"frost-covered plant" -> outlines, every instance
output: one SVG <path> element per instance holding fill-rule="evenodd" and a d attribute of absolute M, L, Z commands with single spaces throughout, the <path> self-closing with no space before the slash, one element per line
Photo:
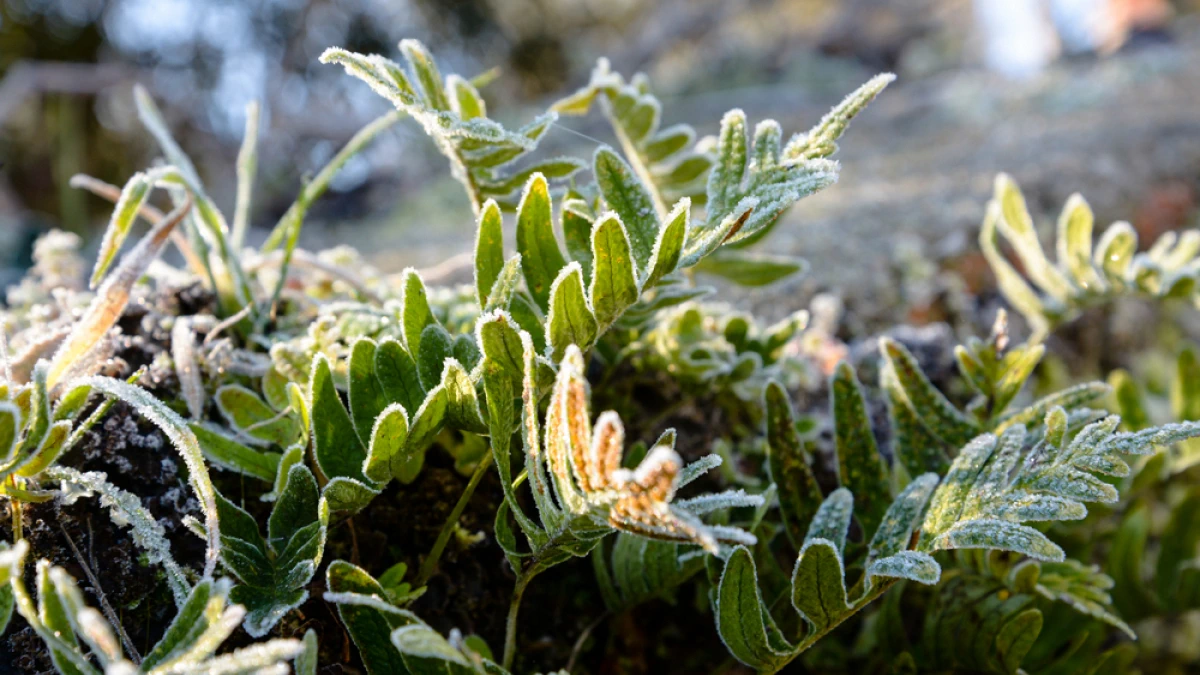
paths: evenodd
<path fill-rule="evenodd" d="M 364 81 L 396 108 L 359 131 L 305 186 L 259 250 L 245 248 L 258 144 L 258 109 L 249 107 L 232 218 L 225 219 L 145 90 L 136 91 L 137 111 L 167 160 L 117 188 L 83 175 L 72 182 L 116 205 L 89 280 L 75 239 L 58 233 L 38 243 L 36 268 L 8 297 L 0 404 L 0 491 L 13 514 L 13 546 L 1 553 L 0 618 L 16 610 L 64 672 L 283 672 L 316 673 L 318 656 L 375 673 L 508 673 L 546 664 L 519 629 L 520 608 L 546 589 L 532 580 L 587 555 L 597 584 L 555 592 L 605 615 L 635 613 L 657 598 L 677 602 L 671 621 L 702 609 L 679 601 L 690 588 L 733 658 L 766 673 L 805 659 L 815 671 L 870 661 L 873 671 L 1076 672 L 1084 660 L 1121 668 L 1130 651 L 1106 639 L 1196 604 L 1194 494 L 1171 495 L 1157 545 L 1154 598 L 1128 590 L 1144 576 L 1151 476 L 1169 462 L 1172 476 L 1188 476 L 1197 425 L 1192 361 L 1180 360 L 1175 415 L 1152 427 L 1128 378 L 1112 380 L 1125 422 L 1090 407 L 1110 391 L 1104 384 L 1080 383 L 1031 401 L 1023 391 L 1045 355 L 1044 332 L 1088 304 L 1128 290 L 1169 296 L 1191 293 L 1193 242 L 1185 236 L 1138 255 L 1119 226 L 1091 255 L 1090 212 L 1073 199 L 1063 219 L 1058 265 L 1046 261 L 1018 191 L 1002 176 L 981 239 L 1006 295 L 1038 331 L 1032 341 L 1012 345 L 1003 312 L 987 339 L 970 339 L 956 350 L 958 390 L 933 383 L 914 353 L 894 338 L 879 339 L 878 385 L 864 387 L 851 363 L 831 364 L 827 388 L 811 385 L 799 411 L 788 394 L 818 371 L 802 363 L 803 310 L 773 325 L 703 298 L 715 291 L 695 281 L 711 274 L 744 286 L 765 285 L 804 271 L 803 260 L 755 250 L 795 202 L 834 183 L 841 167 L 830 158 L 848 124 L 893 78 L 874 77 L 809 130 L 784 139 L 780 124 L 767 119 L 751 129 L 739 109 L 722 116 L 717 136 L 699 139 L 690 125 L 661 128 L 662 106 L 642 74 L 625 79 L 601 61 L 586 86 L 516 130 L 492 120 L 481 92 L 489 77 L 444 76 L 422 44 L 402 42 L 403 64 L 332 48 L 321 57 Z M 313 254 L 298 247 L 304 217 L 341 166 L 378 135 L 406 119 L 416 122 L 446 157 L 476 216 L 472 285 L 443 289 L 412 269 L 387 276 L 346 246 Z M 163 576 L 179 615 L 144 658 L 84 564 L 101 612 L 87 607 L 74 580 L 48 560 L 36 563 L 37 601 L 25 590 L 25 503 L 61 509 L 93 496 Z M 115 475 L 85 469 L 79 454 L 112 432 L 98 423 L 128 408 L 155 426 L 179 453 L 199 516 L 180 519 L 205 545 L 181 548 L 148 506 Z M 484 637 L 453 630 L 438 572 L 488 554 L 473 570 L 503 568 L 513 584 L 507 616 L 470 622 L 504 646 L 497 659 Z M 587 158 L 539 158 L 536 148 L 561 115 L 583 115 L 598 107 L 609 120 L 618 149 L 600 146 Z M 435 493 L 438 517 L 413 508 L 382 539 L 429 532 L 421 550 L 363 550 L 358 533 L 402 501 Z M 283 636 L 219 654 L 220 646 L 240 625 L 250 637 Z M 997 253 L 997 231 L 1013 245 L 1032 287 Z M 1142 501 L 1113 528 L 1103 521 L 1119 508 L 1119 486 Z M 340 626 L 318 651 L 316 627 L 335 610 Z M 1112 547 L 1107 565 L 1079 540 L 1095 535 Z M 165 214 L 150 203 L 155 188 L 166 190 L 175 209 Z M 159 260 L 168 244 L 182 255 L 182 270 Z M 140 217 L 151 227 L 123 257 Z M 827 454 L 806 440 L 827 430 Z M 587 647 L 588 627 L 565 665 Z M 970 648 L 948 649 L 958 630 Z"/>
<path fill-rule="evenodd" d="M 978 241 L 996 276 L 1000 290 L 1040 336 L 1045 334 L 1059 324 L 1077 317 L 1082 309 L 1130 293 L 1156 298 L 1182 298 L 1196 303 L 1197 279 L 1200 274 L 1200 231 L 1167 232 L 1140 253 L 1137 233 L 1128 222 L 1113 223 L 1093 245 L 1094 215 L 1081 194 L 1071 195 L 1059 216 L 1055 238 L 1056 262 L 1051 262 L 1044 253 L 1036 225 L 1013 178 L 1001 173 L 995 180 L 994 198 L 989 202 Z M 997 233 L 1010 244 L 1020 263 L 1022 272 L 1018 272 L 999 249 Z"/>
<path fill-rule="evenodd" d="M 316 673 L 316 635 L 310 632 L 302 640 L 278 638 L 217 655 L 222 644 L 238 627 L 245 612 L 241 606 L 229 604 L 230 582 L 205 579 L 193 587 L 160 640 L 142 657 L 128 641 L 119 641 L 117 635 L 122 633 L 97 610 L 87 605 L 75 580 L 61 568 L 40 559 L 36 566 L 36 599 L 28 592 L 23 579 L 28 542 L 20 541 L 10 549 L 0 551 L 0 582 L 11 592 L 16 610 L 45 643 L 56 668 L 65 673 L 121 675 L 137 673 L 157 674 L 214 673 L 289 673 L 288 663 L 294 660 L 296 673 Z"/>

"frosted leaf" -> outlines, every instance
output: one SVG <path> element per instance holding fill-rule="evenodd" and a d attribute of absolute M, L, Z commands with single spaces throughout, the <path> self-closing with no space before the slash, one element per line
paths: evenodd
<path fill-rule="evenodd" d="M 208 548 L 206 555 L 205 576 L 212 576 L 220 553 L 219 529 L 215 491 L 198 441 L 182 418 L 147 391 L 131 384 L 106 377 L 89 377 L 76 381 L 72 386 L 89 386 L 102 393 L 119 398 L 135 408 L 141 415 L 161 429 L 181 455 L 188 469 L 188 479 L 205 515 L 205 525 Z M 114 272 L 110 280 L 119 275 Z"/>
<path fill-rule="evenodd" d="M 190 585 L 184 572 L 171 556 L 170 543 L 166 538 L 164 528 L 143 505 L 138 497 L 107 482 L 105 473 L 91 472 L 82 473 L 69 467 L 54 466 L 47 469 L 43 474 L 48 479 L 62 481 L 60 499 L 63 504 L 69 505 L 82 498 L 99 494 L 101 506 L 108 508 L 112 519 L 118 526 L 131 528 L 134 541 L 146 553 L 150 564 L 163 564 L 177 606 L 182 606 L 190 591 Z"/>
<path fill-rule="evenodd" d="M 908 579 L 927 585 L 935 584 L 940 579 L 941 569 L 937 562 L 927 554 L 915 551 L 901 551 L 892 555 L 872 561 L 867 568 L 867 574 L 873 577 L 888 577 Z"/>

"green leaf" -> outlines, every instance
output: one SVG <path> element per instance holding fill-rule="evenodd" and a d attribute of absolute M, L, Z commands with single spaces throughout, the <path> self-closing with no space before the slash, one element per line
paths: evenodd
<path fill-rule="evenodd" d="M 1035 334 L 1043 334 L 1049 330 L 1048 311 L 1038 294 L 1031 288 L 999 249 L 997 242 L 997 225 L 1002 218 L 1000 206 L 994 201 L 987 206 L 984 220 L 980 230 L 979 243 L 984 256 L 997 278 L 997 285 L 1010 304 L 1024 316 Z"/>
<path fill-rule="evenodd" d="M 68 421 L 60 421 L 52 424 L 36 449 L 24 460 L 16 466 L 16 475 L 28 478 L 36 476 L 54 463 L 66 448 L 67 442 L 72 430 L 72 424 Z"/>
<path fill-rule="evenodd" d="M 482 193 L 500 198 L 506 197 L 524 186 L 531 176 L 537 173 L 550 180 L 560 180 L 569 178 L 587 166 L 584 162 L 574 157 L 559 157 L 552 159 L 541 161 L 525 167 L 508 177 L 497 180 L 484 180 L 478 181 Z"/>
<path fill-rule="evenodd" d="M 607 329 L 625 310 L 636 302 L 639 294 L 637 278 L 631 254 L 630 243 L 620 219 L 614 214 L 607 214 L 597 222 L 592 233 L 592 246 L 595 271 L 592 277 L 589 292 L 592 307 L 601 332 Z"/>
<path fill-rule="evenodd" d="M 1006 174 L 999 174 L 995 180 L 994 199 L 999 204 L 1001 217 L 997 222 L 998 231 L 1009 240 L 1022 263 L 1022 267 L 1031 280 L 1046 293 L 1059 302 L 1065 301 L 1071 293 L 1071 288 L 1061 271 L 1047 260 L 1041 245 L 1023 196 L 1013 180 Z"/>
<path fill-rule="evenodd" d="M 870 578 L 879 577 L 886 577 L 912 580 L 927 585 L 932 585 L 937 583 L 941 577 L 941 567 L 933 557 L 924 553 L 906 550 L 881 558 L 871 561 L 866 571 Z"/>
<path fill-rule="evenodd" d="M 95 289 L 115 259 L 142 207 L 153 187 L 153 180 L 144 173 L 139 172 L 134 174 L 125 184 L 115 205 L 113 213 L 104 235 L 90 282 L 90 288 Z"/>
<path fill-rule="evenodd" d="M 468 675 L 476 672 L 463 654 L 456 649 L 437 632 L 423 624 L 413 624 L 396 629 L 391 635 L 392 644 L 407 658 L 415 657 L 436 662 L 436 669 L 449 675 Z"/>
<path fill-rule="evenodd" d="M 590 213 L 586 213 L 581 210 L 587 206 L 580 200 L 575 200 L 568 198 L 562 204 L 562 226 L 567 252 L 570 258 L 580 264 L 586 279 L 590 279 L 592 274 L 592 234 L 594 219 Z"/>
<path fill-rule="evenodd" d="M 366 476 L 377 483 L 385 483 L 393 477 L 409 483 L 415 476 L 416 472 L 411 471 L 409 458 L 404 452 L 408 435 L 408 419 L 406 409 L 400 404 L 391 404 L 378 416 L 374 424 L 367 458 L 363 471 Z"/>
<path fill-rule="evenodd" d="M 365 444 L 370 442 L 373 426 L 376 418 L 390 402 L 375 371 L 377 354 L 377 346 L 375 342 L 365 338 L 354 341 L 348 363 L 348 403 L 353 423 L 360 440 Z"/>
<path fill-rule="evenodd" d="M 199 581 L 192 589 L 185 602 L 179 609 L 159 641 L 143 659 L 142 665 L 143 671 L 148 672 L 160 664 L 172 661 L 191 647 L 216 617 L 213 610 L 221 608 L 228 586 L 228 580 L 223 584 L 206 578 Z"/>
<path fill-rule="evenodd" d="M 840 555 L 843 550 L 853 510 L 853 496 L 846 488 L 839 488 L 830 494 L 821 504 L 813 518 L 805 537 L 805 543 L 818 539 L 829 542 Z"/>
<path fill-rule="evenodd" d="M 835 152 L 837 148 L 835 141 L 844 133 L 852 119 L 859 113 L 897 77 L 893 73 L 884 73 L 875 76 L 848 96 L 821 119 L 819 123 L 804 134 L 799 134 L 787 143 L 782 155 L 786 159 L 800 158 L 809 159 L 829 156 Z"/>
<path fill-rule="evenodd" d="M 539 353 L 545 353 L 547 345 L 545 331 L 541 317 L 537 308 L 528 300 L 524 294 L 519 294 L 514 297 L 509 309 L 516 325 L 530 334 L 532 340 Z"/>
<path fill-rule="evenodd" d="M 520 388 L 524 376 L 523 369 L 523 343 L 520 333 L 511 316 L 501 310 L 480 317 L 477 323 L 477 336 L 485 358 L 509 377 L 514 391 Z"/>
<path fill-rule="evenodd" d="M 429 307 L 426 288 L 420 274 L 414 269 L 408 268 L 403 271 L 401 285 L 403 290 L 402 301 L 402 317 L 403 331 L 407 348 L 410 354 L 420 355 L 423 332 L 429 325 L 437 323 Z"/>
<path fill-rule="evenodd" d="M 450 397 L 444 386 L 440 385 L 431 391 L 416 413 L 412 417 L 405 452 L 410 458 L 406 460 L 407 474 L 396 477 L 403 482 L 412 482 L 423 464 L 425 451 L 431 444 L 440 431 L 447 416 L 450 403 Z"/>
<path fill-rule="evenodd" d="M 269 482 L 274 480 L 282 455 L 274 452 L 260 452 L 245 446 L 217 431 L 198 423 L 192 423 L 188 426 L 196 437 L 205 456 L 209 461 L 220 467 L 231 470 Z"/>
<path fill-rule="evenodd" d="M 642 289 L 649 289 L 657 285 L 658 281 L 678 268 L 684 248 L 690 222 L 690 214 L 691 200 L 683 197 L 673 208 L 664 220 L 666 224 L 659 230 L 650 260 L 646 267 L 648 271 Z"/>
<path fill-rule="evenodd" d="M 415 410 L 424 400 L 426 391 L 421 383 L 416 362 L 400 343 L 390 338 L 379 343 L 375 356 L 374 370 L 386 400 L 390 403 L 398 403 L 404 406 L 406 410 Z"/>
<path fill-rule="evenodd" d="M 305 632 L 303 639 L 304 650 L 295 658 L 294 669 L 295 675 L 317 675 L 319 654 L 317 635 L 314 629 L 310 628 Z"/>
<path fill-rule="evenodd" d="M 920 524 L 927 504 L 939 482 L 938 474 L 926 473 L 911 481 L 901 492 L 888 508 L 880 525 L 870 540 L 869 551 L 869 560 L 874 561 L 901 553 L 909 548 L 913 533 Z"/>
<path fill-rule="evenodd" d="M 722 118 L 718 140 L 716 162 L 708 176 L 707 189 L 708 200 L 707 207 L 715 214 L 727 213 L 741 197 L 742 180 L 747 167 L 747 134 L 745 113 L 739 109 L 734 109 L 727 112 Z"/>
<path fill-rule="evenodd" d="M 950 403 L 929 381 L 910 352 L 901 344 L 885 337 L 879 342 L 885 361 L 885 369 L 888 376 L 884 382 L 896 399 L 907 404 L 915 417 L 925 426 L 927 431 L 951 446 L 960 447 L 981 431 L 977 425 Z"/>
<path fill-rule="evenodd" d="M 477 303 L 481 309 L 488 306 L 489 296 L 501 273 L 504 263 L 502 216 L 498 205 L 492 199 L 485 203 L 479 217 L 474 262 Z"/>
<path fill-rule="evenodd" d="M 840 550 L 836 543 L 820 538 L 813 538 L 806 541 L 797 560 L 793 573 L 791 598 L 794 607 L 811 625 L 814 631 L 820 631 L 836 623 L 853 610 L 847 602 L 843 567 Z"/>
<path fill-rule="evenodd" d="M 343 406 L 334 384 L 328 359 L 321 353 L 317 353 L 313 362 L 308 394 L 311 408 L 310 418 L 313 453 L 316 463 L 322 474 L 328 478 L 345 477 L 365 482 L 362 468 L 367 452 L 359 438 L 349 415 Z"/>
<path fill-rule="evenodd" d="M 335 603 L 341 619 L 351 637 L 368 672 L 375 675 L 403 674 L 412 672 L 390 640 L 391 630 L 420 621 L 410 613 L 393 607 L 382 599 L 386 597 L 385 589 L 364 570 L 345 561 L 335 560 L 328 567 L 326 573 L 326 600 Z"/>
<path fill-rule="evenodd" d="M 618 214 L 627 231 L 633 255 L 639 271 L 645 271 L 652 257 L 658 234 L 658 221 L 653 199 L 647 189 L 634 173 L 630 166 L 611 148 L 600 146 L 593 157 L 593 168 L 597 184 L 607 205 Z"/>
<path fill-rule="evenodd" d="M 715 593 L 714 611 L 719 635 L 730 652 L 741 662 L 760 671 L 776 671 L 791 659 L 793 647 L 784 640 L 763 602 L 759 589 L 756 569 L 750 551 L 743 546 L 737 546 L 727 560 Z"/>
<path fill-rule="evenodd" d="M 12 460 L 21 427 L 21 413 L 17 406 L 7 401 L 0 401 L 0 457 L 5 464 Z"/>
<path fill-rule="evenodd" d="M 548 311 L 552 283 L 566 264 L 553 229 L 551 204 L 547 182 L 543 176 L 534 175 L 527 185 L 518 207 L 516 233 L 517 247 L 521 257 L 521 266 L 529 292 L 542 311 Z"/>
<path fill-rule="evenodd" d="M 416 40 L 406 39 L 401 41 L 400 48 L 411 68 L 424 95 L 425 101 L 433 108 L 437 110 L 450 110 L 450 103 L 443 85 L 443 80 L 433 59 L 423 44 Z"/>
<path fill-rule="evenodd" d="M 770 382 L 765 389 L 768 460 L 771 480 L 778 486 L 780 509 L 786 532 L 793 545 L 799 548 L 812 520 L 824 499 L 810 467 L 808 458 L 796 429 L 791 403 L 783 387 L 775 382 Z"/>
<path fill-rule="evenodd" d="M 445 416 L 446 423 L 458 429 L 479 433 L 487 433 L 487 427 L 481 412 L 474 383 L 469 375 L 457 360 L 450 358 L 445 362 L 441 387 L 446 391 L 447 404 Z"/>
<path fill-rule="evenodd" d="M 321 493 L 333 511 L 356 513 L 362 509 L 381 493 L 380 489 L 372 485 L 365 479 L 360 479 L 344 476 L 339 476 L 329 480 Z"/>
<path fill-rule="evenodd" d="M 877 448 L 861 390 L 853 368 L 844 361 L 838 364 L 831 379 L 832 413 L 834 424 L 835 445 L 839 463 L 839 483 L 855 495 L 855 514 L 865 533 L 875 533 L 884 518 L 891 492 L 887 469 Z"/>
<path fill-rule="evenodd" d="M 441 382 L 446 359 L 451 358 L 453 347 L 453 341 L 446 329 L 437 324 L 430 324 L 423 332 L 419 340 L 422 347 L 421 351 L 416 353 L 417 370 L 423 387 L 426 391 L 430 391 Z"/>
<path fill-rule="evenodd" d="M 220 513 L 223 565 L 243 582 L 230 593 L 230 600 L 246 606 L 245 629 L 253 637 L 262 637 L 289 611 L 303 602 L 309 596 L 306 588 L 320 562 L 324 548 L 329 509 L 319 492 L 316 479 L 306 467 L 298 464 L 291 467 L 284 487 L 268 520 L 268 538 L 263 540 L 254 517 L 218 494 L 218 508 Z"/>
<path fill-rule="evenodd" d="M 450 96 L 450 103 L 452 110 L 465 120 L 481 117 L 487 118 L 485 101 L 472 83 L 455 74 L 446 76 L 446 88 Z"/>
<path fill-rule="evenodd" d="M 1090 288 L 1098 288 L 1103 282 L 1092 265 L 1092 247 L 1094 216 L 1090 208 L 1082 196 L 1076 193 L 1069 197 L 1063 209 L 1058 222 L 1057 257 L 1060 264 L 1064 266 L 1076 286 L 1085 289 Z"/>
<path fill-rule="evenodd" d="M 51 659 L 57 669 L 62 673 L 70 674 L 87 672 L 76 667 L 76 662 L 80 657 L 77 637 L 63 601 L 58 592 L 51 583 L 49 572 L 50 568 L 48 561 L 38 561 L 36 583 L 38 590 L 38 618 L 42 624 L 74 652 L 68 653 L 62 650 L 50 648 Z"/>
<path fill-rule="evenodd" d="M 219 387 L 214 398 L 222 415 L 243 441 L 258 445 L 273 443 L 285 447 L 294 442 L 299 437 L 301 430 L 294 417 L 276 412 L 253 391 L 240 385 L 232 384 Z"/>
<path fill-rule="evenodd" d="M 795 257 L 745 252 L 737 250 L 721 249 L 696 263 L 694 270 L 721 277 L 742 286 L 753 287 L 766 286 L 807 270 L 807 263 L 803 260 Z"/>
<path fill-rule="evenodd" d="M 550 308 L 547 323 L 551 359 L 556 362 L 562 359 L 567 347 L 573 344 L 585 348 L 590 347 L 597 336 L 599 327 L 585 296 L 581 269 L 578 263 L 569 263 L 555 280 L 551 289 Z"/>
<path fill-rule="evenodd" d="M 498 277 L 489 294 L 487 304 L 482 307 L 483 311 L 493 311 L 497 309 L 508 309 L 513 303 L 514 296 L 518 293 L 518 285 L 522 277 L 521 262 L 521 255 L 517 254 L 505 262 L 499 273 Z"/>

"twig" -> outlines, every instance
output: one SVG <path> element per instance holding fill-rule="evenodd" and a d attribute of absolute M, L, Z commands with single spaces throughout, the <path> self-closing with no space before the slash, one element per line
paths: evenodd
<path fill-rule="evenodd" d="M 61 513 L 57 515 L 58 524 L 68 544 L 92 587 L 101 608 L 110 624 L 115 628 L 124 647 L 131 659 L 136 665 L 140 665 L 142 661 L 140 654 L 127 634 L 114 610 L 108 602 L 97 578 L 65 527 Z"/>

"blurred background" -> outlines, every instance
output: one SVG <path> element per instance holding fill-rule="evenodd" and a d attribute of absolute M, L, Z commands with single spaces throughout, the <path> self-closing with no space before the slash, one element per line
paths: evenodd
<path fill-rule="evenodd" d="M 263 102 L 259 168 L 251 220 L 258 242 L 285 211 L 301 186 L 357 129 L 388 109 L 386 103 L 337 67 L 320 65 L 316 58 L 329 45 L 395 56 L 400 38 L 424 40 L 447 71 L 470 76 L 499 66 L 500 76 L 484 90 L 491 112 L 505 124 L 520 125 L 557 98 L 585 84 L 598 56 L 608 56 L 619 73 L 646 72 L 664 102 L 664 123 L 689 121 L 702 133 L 714 133 L 724 110 L 739 105 L 754 120 L 774 116 L 789 133 L 807 128 L 844 95 L 877 71 L 892 70 L 901 77 L 855 124 L 842 143 L 842 183 L 792 210 L 770 246 L 807 257 L 815 266 L 808 278 L 789 283 L 806 294 L 831 289 L 856 302 L 865 321 L 903 306 L 915 322 L 936 318 L 939 270 L 953 269 L 967 285 L 991 282 L 973 241 L 995 171 L 1011 172 L 1023 186 L 1034 210 L 1053 215 L 1070 192 L 1084 192 L 1102 221 L 1129 219 L 1148 241 L 1162 231 L 1194 224 L 1200 168 L 1200 0 L 310 0 L 0 0 L 0 284 L 8 285 L 27 265 L 35 236 L 54 227 L 78 233 L 94 249 L 112 207 L 66 183 L 78 171 L 118 184 L 154 161 L 158 151 L 136 119 L 131 92 L 136 81 L 150 90 L 220 206 L 233 210 L 236 158 L 248 101 Z M 443 161 L 417 127 L 400 124 L 347 165 L 308 217 L 302 246 L 356 245 L 382 268 L 425 267 L 470 248 L 474 227 L 468 206 Z M 545 154 L 589 153 L 599 142 L 614 142 L 605 122 L 597 117 L 562 119 L 543 145 Z M 753 300 L 763 305 L 789 288 L 777 288 Z"/>

